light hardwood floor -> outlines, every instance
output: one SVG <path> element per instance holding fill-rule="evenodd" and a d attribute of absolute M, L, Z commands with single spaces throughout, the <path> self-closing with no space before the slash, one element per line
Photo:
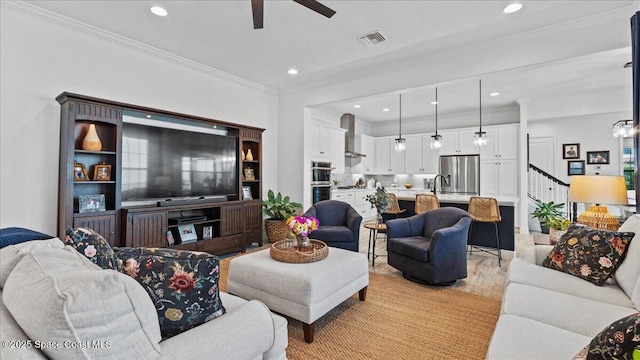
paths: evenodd
<path fill-rule="evenodd" d="M 502 250 L 502 259 L 500 268 L 496 256 L 474 250 L 472 254 L 468 255 L 468 277 L 459 281 L 455 284 L 448 287 L 458 290 L 476 294 L 500 300 L 504 291 L 504 285 L 506 278 L 506 272 L 510 261 L 514 254 L 512 251 Z M 384 234 L 379 234 L 376 243 L 376 255 L 379 255 L 373 267 L 369 258 L 369 271 L 384 275 L 396 277 L 404 281 L 409 281 L 402 277 L 401 272 L 387 264 L 386 240 L 384 238 Z M 359 252 L 366 255 L 368 250 L 369 230 L 361 226 Z M 516 233 L 516 242 L 521 241 L 532 241 L 529 234 L 527 236 Z M 248 249 L 249 252 L 269 248 L 270 244 L 265 241 L 264 247 L 256 247 Z"/>

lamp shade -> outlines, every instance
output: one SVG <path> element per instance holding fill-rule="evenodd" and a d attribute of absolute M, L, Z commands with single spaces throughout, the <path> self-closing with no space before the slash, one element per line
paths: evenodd
<path fill-rule="evenodd" d="M 571 177 L 569 193 L 569 201 L 576 202 L 594 204 L 625 205 L 628 204 L 625 180 L 623 176 L 585 175 L 575 175 Z"/>

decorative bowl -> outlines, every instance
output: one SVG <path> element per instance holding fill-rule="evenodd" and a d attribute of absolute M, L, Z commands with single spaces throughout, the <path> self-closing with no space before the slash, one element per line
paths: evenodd
<path fill-rule="evenodd" d="M 409 189 L 413 186 L 412 185 L 411 183 L 405 183 L 405 188 Z"/>

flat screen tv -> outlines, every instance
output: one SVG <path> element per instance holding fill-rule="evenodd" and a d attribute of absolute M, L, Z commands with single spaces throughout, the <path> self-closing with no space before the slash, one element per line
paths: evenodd
<path fill-rule="evenodd" d="M 122 147 L 122 201 L 124 205 L 134 205 L 166 200 L 209 198 L 217 200 L 238 194 L 238 165 L 237 156 L 238 152 L 237 137 L 213 133 L 213 129 L 190 126 L 177 126 L 181 128 L 169 128 L 157 125 L 164 122 L 145 123 L 146 119 L 127 120 L 126 115 L 123 126 Z"/>

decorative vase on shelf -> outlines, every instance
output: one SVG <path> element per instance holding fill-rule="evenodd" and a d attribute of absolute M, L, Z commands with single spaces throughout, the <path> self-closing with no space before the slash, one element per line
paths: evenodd
<path fill-rule="evenodd" d="M 244 150 L 241 150 L 241 159 L 244 161 L 246 159 Z"/>
<path fill-rule="evenodd" d="M 102 148 L 102 144 L 96 130 L 95 124 L 90 124 L 89 129 L 85 137 L 82 142 L 82 149 L 92 151 L 100 151 Z"/>
<path fill-rule="evenodd" d="M 251 149 L 248 149 L 246 155 L 246 160 L 249 161 L 253 161 L 254 159 Z"/>

